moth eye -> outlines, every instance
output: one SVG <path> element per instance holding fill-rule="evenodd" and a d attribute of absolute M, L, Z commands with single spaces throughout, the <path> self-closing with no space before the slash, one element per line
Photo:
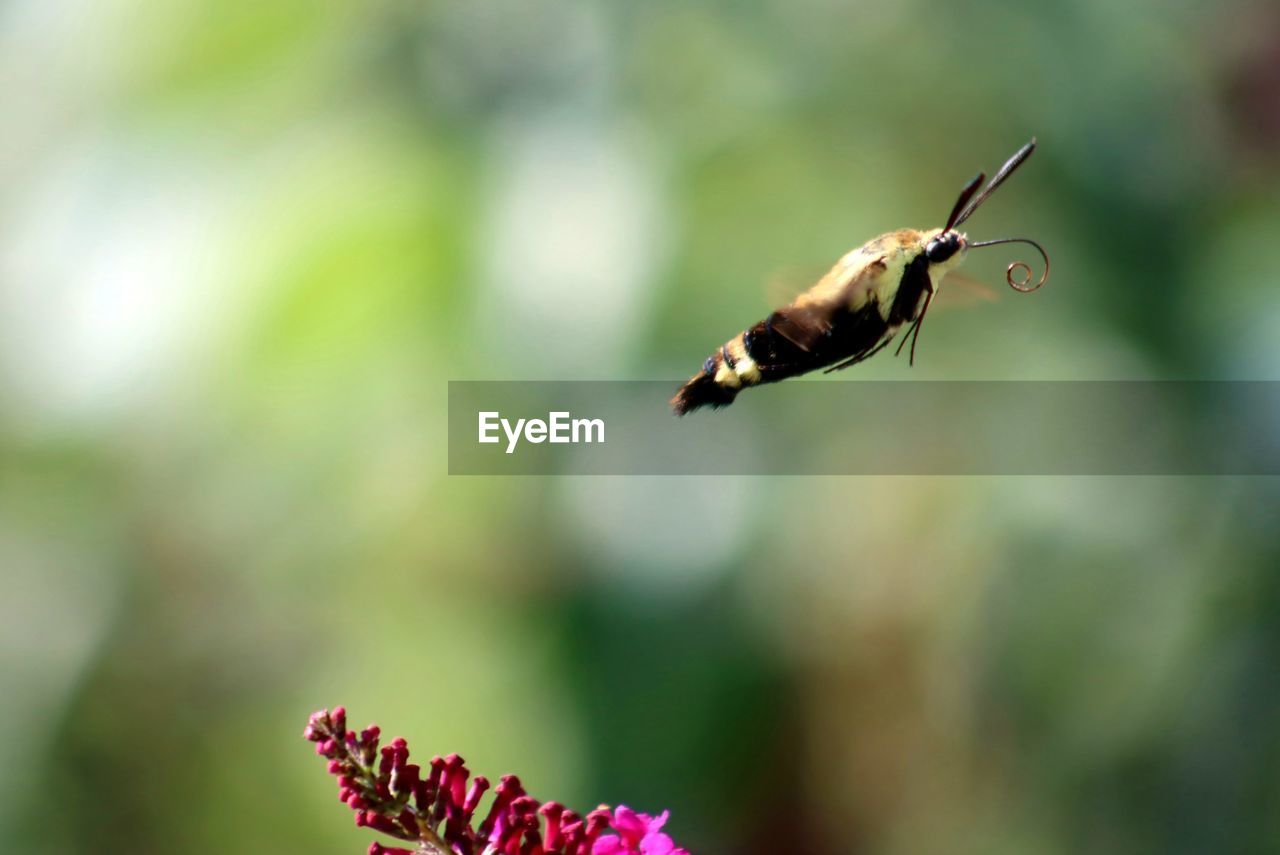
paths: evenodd
<path fill-rule="evenodd" d="M 958 248 L 958 244 L 954 241 L 940 238 L 935 238 L 928 243 L 925 250 L 925 255 L 929 262 L 934 263 L 939 263 L 947 260 L 955 253 Z"/>

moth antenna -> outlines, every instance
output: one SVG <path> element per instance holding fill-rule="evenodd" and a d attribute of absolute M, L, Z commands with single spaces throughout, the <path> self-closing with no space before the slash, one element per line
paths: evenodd
<path fill-rule="evenodd" d="M 951 231 L 957 223 L 961 214 L 965 207 L 985 178 L 985 173 L 980 172 L 963 188 L 957 199 L 944 228 L 943 233 Z"/>
<path fill-rule="evenodd" d="M 955 221 L 954 225 L 958 226 L 967 220 L 980 206 L 1034 151 L 1037 139 L 1033 138 L 1011 156 L 981 192 L 976 195 Z"/>
<path fill-rule="evenodd" d="M 972 242 L 968 244 L 969 248 L 982 247 L 1011 243 L 1024 243 L 1033 246 L 1041 255 L 1044 262 L 1044 270 L 1040 278 L 1034 285 L 1030 284 L 1033 275 L 1031 266 L 1022 261 L 1016 261 L 1010 264 L 1006 271 L 1006 281 L 1011 288 L 1022 293 L 1029 293 L 1037 290 L 1045 284 L 1049 275 L 1050 261 L 1046 251 L 1038 242 L 1027 238 L 1005 238 L 979 242 Z M 1015 271 L 1020 269 L 1024 275 L 1015 280 Z"/>

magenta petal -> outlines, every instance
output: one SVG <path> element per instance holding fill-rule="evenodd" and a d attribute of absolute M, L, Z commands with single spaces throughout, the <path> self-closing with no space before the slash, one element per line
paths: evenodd
<path fill-rule="evenodd" d="M 622 842 L 618 837 L 612 835 L 608 835 L 597 838 L 594 842 L 592 849 L 592 855 L 615 855 L 615 853 L 624 853 L 627 851 Z"/>
<path fill-rule="evenodd" d="M 624 805 L 619 805 L 613 813 L 612 828 L 619 833 L 628 846 L 633 846 L 640 841 L 647 831 L 647 818 L 637 813 Z"/>
<path fill-rule="evenodd" d="M 671 838 L 667 835 L 660 832 L 647 834 L 642 840 L 640 844 L 640 852 L 644 855 L 669 855 L 674 848 L 674 844 Z"/>

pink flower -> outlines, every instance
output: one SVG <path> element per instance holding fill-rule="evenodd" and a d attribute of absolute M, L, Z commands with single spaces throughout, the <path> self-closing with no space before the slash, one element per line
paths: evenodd
<path fill-rule="evenodd" d="M 315 712 L 303 733 L 327 761 L 326 770 L 337 779 L 340 800 L 354 811 L 356 824 L 414 844 L 414 850 L 372 843 L 368 855 L 423 855 L 427 853 L 466 855 L 690 855 L 661 830 L 668 817 L 667 811 L 655 817 L 620 806 L 615 811 L 604 805 L 583 817 L 555 802 L 540 803 L 525 792 L 518 778 L 504 775 L 487 799 L 487 810 L 480 810 L 480 803 L 490 791 L 490 780 L 470 772 L 460 756 L 433 757 L 426 768 L 410 763 L 407 741 L 398 737 L 380 749 L 380 729 L 374 724 L 359 732 L 347 729 L 344 709 Z"/>
<path fill-rule="evenodd" d="M 613 813 L 610 824 L 611 829 L 617 832 L 618 836 L 608 835 L 598 838 L 593 845 L 592 855 L 689 855 L 686 849 L 676 848 L 671 838 L 661 831 L 670 814 L 666 811 L 656 817 L 636 812 L 624 805 L 620 805 Z"/>

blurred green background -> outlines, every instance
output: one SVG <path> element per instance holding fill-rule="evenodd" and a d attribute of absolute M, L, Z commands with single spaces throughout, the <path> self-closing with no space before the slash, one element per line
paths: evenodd
<path fill-rule="evenodd" d="M 671 833 L 697 853 L 1280 853 L 1280 484 L 1252 478 L 448 478 L 444 467 L 446 379 L 686 378 L 715 347 L 852 247 L 889 228 L 940 226 L 961 184 L 1037 134 L 1041 150 L 967 227 L 975 239 L 1027 233 L 1051 249 L 1055 275 L 1044 291 L 938 315 L 923 334 L 917 368 L 884 356 L 841 378 L 1278 379 L 1280 368 L 1280 11 L 1273 2 L 869 4 L 832 2 L 246 2 L 242 0 L 15 0 L 0 7 L 0 70 L 4 85 L 0 251 L 0 851 L 18 853 L 361 853 L 366 844 L 300 732 L 310 710 L 341 703 L 426 755 L 458 751 L 485 775 L 519 772 L 534 794 L 586 809 L 601 801 L 672 811 Z M 990 251 L 965 269 L 1000 290 L 1006 256 Z M 831 427 L 862 443 L 857 424 Z"/>

